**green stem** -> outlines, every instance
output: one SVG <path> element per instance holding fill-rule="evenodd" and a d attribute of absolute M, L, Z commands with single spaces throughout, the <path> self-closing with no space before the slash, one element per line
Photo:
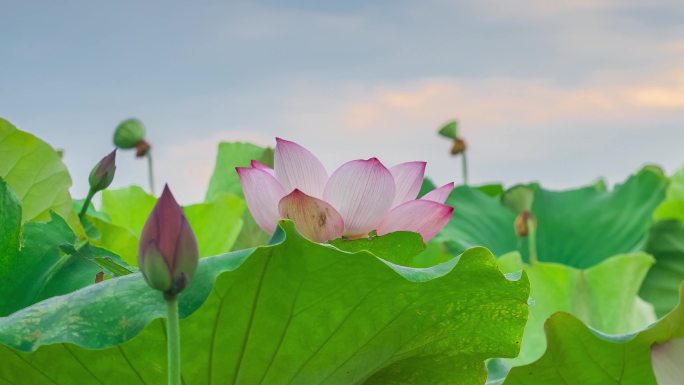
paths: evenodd
<path fill-rule="evenodd" d="M 177 296 L 175 295 L 169 298 L 166 298 L 167 312 L 167 341 L 168 363 L 168 385 L 181 385 L 180 348 L 180 340 L 179 317 Z"/>
<path fill-rule="evenodd" d="M 534 222 L 530 219 L 528 219 L 527 222 L 528 233 L 528 237 L 529 259 L 530 265 L 535 265 L 538 261 L 537 255 L 536 234 L 536 230 Z"/>
<path fill-rule="evenodd" d="M 85 216 L 92 199 L 94 196 L 96 192 L 92 189 L 90 189 L 85 199 L 81 210 L 79 214 L 79 218 L 82 222 Z"/>
<path fill-rule="evenodd" d="M 151 151 L 148 151 L 146 155 L 148 163 L 148 176 L 150 191 L 152 195 L 155 195 L 154 179 L 153 164 L 151 153 Z"/>
<path fill-rule="evenodd" d="M 468 169 L 466 152 L 465 151 L 461 154 L 462 156 L 462 169 L 463 183 L 464 185 L 468 185 Z"/>

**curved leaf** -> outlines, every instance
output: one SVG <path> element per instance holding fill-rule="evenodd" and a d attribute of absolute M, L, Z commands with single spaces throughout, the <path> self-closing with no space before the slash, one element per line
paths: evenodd
<path fill-rule="evenodd" d="M 21 202 L 22 210 L 22 222 L 33 220 L 46 221 L 50 219 L 50 210 L 54 211 L 64 218 L 70 218 L 72 205 L 69 189 L 72 183 L 70 176 L 58 153 L 46 143 L 31 134 L 19 130 L 6 120 L 0 118 L 0 175 L 12 189 Z"/>
<path fill-rule="evenodd" d="M 614 256 L 589 269 L 581 270 L 555 263 L 538 263 L 531 266 L 525 264 L 524 269 L 530 281 L 530 311 L 529 320 L 526 326 L 520 355 L 516 358 L 508 361 L 512 365 L 521 365 L 530 363 L 541 357 L 546 347 L 546 339 L 543 332 L 543 326 L 546 318 L 559 311 L 568 312 L 594 328 L 605 333 L 618 334 L 638 331 L 655 321 L 653 309 L 638 298 L 637 293 L 648 270 L 653 263 L 653 258 L 645 253 L 630 254 Z M 499 260 L 508 267 L 503 271 L 518 270 L 522 264 L 509 261 L 517 255 L 506 255 Z"/>
<path fill-rule="evenodd" d="M 347 253 L 328 245 L 314 244 L 297 235 L 291 222 L 282 222 L 286 237 L 279 244 L 202 259 L 196 277 L 181 297 L 183 362 L 185 384 L 451 384 L 456 377 L 461 384 L 482 384 L 485 378 L 483 360 L 491 356 L 516 356 L 527 313 L 528 282 L 524 276 L 518 281 L 508 281 L 500 272 L 492 255 L 485 248 L 476 248 L 433 268 L 419 269 L 396 266 L 367 252 Z M 160 318 L 165 311 L 161 295 L 147 288 L 138 274 L 113 279 L 63 297 L 53 298 L 0 320 L 0 360 L 0 378 L 15 384 L 165 384 L 164 331 Z"/>
<path fill-rule="evenodd" d="M 532 211 L 536 217 L 538 225 L 536 235 L 539 261 L 557 262 L 579 268 L 588 268 L 614 255 L 637 251 L 643 248 L 654 208 L 662 201 L 668 183 L 661 170 L 648 165 L 609 192 L 600 183 L 577 189 L 556 192 L 547 190 L 535 185 L 530 185 L 535 191 Z M 490 248 L 497 256 L 512 251 L 519 251 L 527 261 L 527 239 L 518 240 L 514 231 L 515 214 L 501 205 L 498 198 L 489 196 L 477 190 L 462 186 L 452 192 L 446 203 L 455 208 L 453 219 L 440 234 L 439 239 L 448 242 L 453 252 L 459 252 L 474 245 L 480 245 Z"/>
<path fill-rule="evenodd" d="M 549 342 L 547 350 L 542 358 L 529 365 L 513 368 L 504 382 L 504 385 L 552 385 L 556 384 L 619 385 L 656 385 L 656 379 L 651 364 L 651 351 L 653 344 L 663 344 L 676 339 L 684 338 L 684 284 L 680 289 L 680 299 L 678 307 L 665 317 L 647 329 L 635 334 L 616 337 L 603 334 L 589 328 L 576 318 L 566 313 L 555 313 L 545 324 L 546 335 Z M 671 357 L 678 362 L 681 368 L 681 357 Z"/>
<path fill-rule="evenodd" d="M 684 280 L 684 223 L 675 220 L 659 221 L 652 227 L 646 249 L 650 253 L 655 257 L 656 263 L 648 274 L 641 289 L 640 295 L 646 300 L 653 304 L 658 316 L 663 316 L 673 309 L 678 301 L 678 289 Z"/>
<path fill-rule="evenodd" d="M 653 304 L 659 317 L 666 314 L 677 304 L 679 287 L 684 280 L 684 169 L 680 169 L 672 178 L 666 194 L 666 198 L 656 210 L 654 217 L 659 221 L 654 224 L 650 231 L 646 249 L 650 253 L 656 258 L 656 264 L 647 276 L 640 294 L 647 300 Z"/>

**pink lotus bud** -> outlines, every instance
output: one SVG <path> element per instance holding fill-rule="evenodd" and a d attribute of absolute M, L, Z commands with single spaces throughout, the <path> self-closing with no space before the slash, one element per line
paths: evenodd
<path fill-rule="evenodd" d="M 147 282 L 152 288 L 162 291 L 168 297 L 173 297 L 184 289 L 192 278 L 196 270 L 198 262 L 198 248 L 195 236 L 184 214 L 167 186 L 165 186 L 163 193 L 149 216 L 143 229 L 139 245 L 138 264 Z"/>
<path fill-rule="evenodd" d="M 92 170 L 89 176 L 89 180 L 90 188 L 94 193 L 105 189 L 112 183 L 115 173 L 116 167 L 116 149 L 100 160 Z"/>

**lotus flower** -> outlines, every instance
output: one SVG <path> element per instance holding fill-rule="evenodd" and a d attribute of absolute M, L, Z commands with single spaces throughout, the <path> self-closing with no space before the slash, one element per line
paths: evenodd
<path fill-rule="evenodd" d="M 349 161 L 341 166 L 329 176 L 321 162 L 308 150 L 294 142 L 276 138 L 274 169 L 255 161 L 251 162 L 251 167 L 237 167 L 237 171 L 249 209 L 258 225 L 268 233 L 274 233 L 279 219 L 286 218 L 293 220 L 298 231 L 305 236 L 317 242 L 324 242 L 344 236 L 351 239 L 365 237 L 374 229 L 379 236 L 396 231 L 412 231 L 420 234 L 426 242 L 437 234 L 452 217 L 453 208 L 444 204 L 454 185 L 450 183 L 431 191 L 420 199 L 416 199 L 422 184 L 426 163 L 419 161 L 402 163 L 388 169 L 376 158 Z"/>
<path fill-rule="evenodd" d="M 173 297 L 184 289 L 192 278 L 196 270 L 198 262 L 198 248 L 195 236 L 181 208 L 176 201 L 168 187 L 165 186 L 164 191 L 150 214 L 143 228 L 139 245 L 138 264 L 149 286 L 163 292 L 168 297 Z"/>

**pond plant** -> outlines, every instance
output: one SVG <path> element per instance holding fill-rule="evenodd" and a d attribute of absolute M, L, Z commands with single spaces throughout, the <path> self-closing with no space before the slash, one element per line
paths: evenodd
<path fill-rule="evenodd" d="M 114 384 L 491 384 L 555 385 L 566 384 L 675 385 L 684 377 L 684 303 L 684 171 L 668 177 L 656 166 L 647 165 L 611 189 L 602 181 L 563 191 L 550 191 L 540 184 L 435 186 L 425 175 L 426 162 L 410 161 L 387 168 L 378 158 L 351 160 L 330 173 L 310 151 L 295 142 L 277 138 L 273 149 L 240 142 L 220 143 L 205 201 L 181 207 L 166 185 L 159 197 L 136 186 L 111 189 L 115 177 L 139 170 L 116 167 L 116 151 L 104 157 L 88 175 L 89 192 L 83 201 L 70 197 L 71 177 L 59 154 L 46 142 L 0 118 L 0 383 L 21 385 Z M 145 147 L 143 125 L 123 124 L 114 136 L 117 149 Z"/>

